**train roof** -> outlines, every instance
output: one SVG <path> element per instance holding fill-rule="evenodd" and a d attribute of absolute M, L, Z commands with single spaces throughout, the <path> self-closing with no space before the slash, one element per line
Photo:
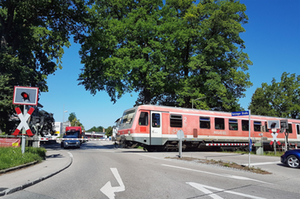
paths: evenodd
<path fill-rule="evenodd" d="M 136 109 L 145 109 L 161 111 L 166 112 L 170 112 L 174 111 L 174 112 L 178 111 L 182 112 L 180 111 L 191 113 L 204 112 L 208 114 L 220 114 L 228 116 L 229 113 L 230 115 L 230 117 L 232 112 L 216 111 L 210 110 L 192 109 L 191 108 L 175 107 L 170 106 L 156 105 L 147 104 L 145 105 L 141 105 L 133 107 L 129 109 L 125 110 L 125 112 Z M 272 116 L 254 115 L 251 114 L 251 116 L 263 118 L 276 119 L 276 120 L 280 119 L 282 120 L 286 119 L 290 121 L 291 120 L 295 120 L 299 122 L 300 122 L 300 119 L 286 118 L 276 117 Z M 242 116 L 237 116 L 240 117 L 249 117 L 246 115 Z M 156 110 L 159 108 L 161 110 Z"/>

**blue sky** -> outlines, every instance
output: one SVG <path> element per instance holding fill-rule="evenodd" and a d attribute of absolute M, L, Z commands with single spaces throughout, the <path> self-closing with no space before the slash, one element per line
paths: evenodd
<path fill-rule="evenodd" d="M 250 60 L 254 63 L 249 68 L 250 80 L 254 85 L 247 89 L 245 98 L 240 99 L 240 103 L 246 110 L 256 89 L 264 82 L 270 84 L 274 77 L 278 82 L 283 72 L 300 74 L 300 0 L 241 0 L 240 2 L 246 5 L 247 9 L 246 13 L 249 18 L 248 24 L 243 25 L 246 31 L 240 35 L 245 42 L 246 47 L 245 52 L 249 54 Z M 44 110 L 54 114 L 55 121 L 66 121 L 70 113 L 75 113 L 77 117 L 87 130 L 95 126 L 102 126 L 106 128 L 114 125 L 114 121 L 121 116 L 124 110 L 132 107 L 137 98 L 137 94 L 134 93 L 125 95 L 114 104 L 110 100 L 109 95 L 105 92 L 99 92 L 94 96 L 84 89 L 84 86 L 78 84 L 77 80 L 83 66 L 80 62 L 80 58 L 78 52 L 81 47 L 77 44 L 72 44 L 71 48 L 66 48 L 62 61 L 63 69 L 56 71 L 54 75 L 48 76 L 48 81 L 49 92 L 41 94 L 39 102 L 44 106 Z M 64 115 L 64 110 L 67 111 Z"/>

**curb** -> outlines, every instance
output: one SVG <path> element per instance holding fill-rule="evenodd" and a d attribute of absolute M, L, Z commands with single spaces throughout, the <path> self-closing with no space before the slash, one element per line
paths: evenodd
<path fill-rule="evenodd" d="M 21 165 L 17 166 L 2 170 L 0 170 L 0 174 L 2 174 L 15 170 L 23 168 L 29 166 L 33 165 L 39 162 L 40 161 L 35 161 Z"/>
<path fill-rule="evenodd" d="M 69 151 L 68 153 L 70 157 L 70 161 L 66 166 L 59 170 L 48 175 L 44 176 L 41 177 L 37 179 L 32 181 L 33 182 L 26 183 L 22 185 L 9 189 L 3 190 L 5 191 L 0 192 L 0 197 L 3 196 L 13 193 L 17 191 L 19 191 L 36 184 L 53 176 L 68 168 L 72 163 L 73 161 L 73 157 L 71 153 Z M 23 164 L 22 167 L 25 167 Z M 13 167 L 15 168 L 13 170 L 18 168 Z M 28 166 L 27 163 L 26 165 Z"/>

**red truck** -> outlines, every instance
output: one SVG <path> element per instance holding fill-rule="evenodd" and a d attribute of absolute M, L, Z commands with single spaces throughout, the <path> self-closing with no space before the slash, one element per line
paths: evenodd
<path fill-rule="evenodd" d="M 61 147 L 66 148 L 71 147 L 75 147 L 80 148 L 81 144 L 82 144 L 82 140 L 81 140 L 83 137 L 82 128 L 79 126 L 74 127 L 70 126 L 72 127 L 66 127 L 66 131 L 63 137 L 64 138 L 69 138 L 73 140 L 67 140 L 67 139 L 62 141 L 61 143 Z M 73 139 L 76 138 L 78 139 Z"/>

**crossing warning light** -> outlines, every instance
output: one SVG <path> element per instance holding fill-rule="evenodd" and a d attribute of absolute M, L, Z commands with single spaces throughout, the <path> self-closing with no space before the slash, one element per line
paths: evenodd
<path fill-rule="evenodd" d="M 14 89 L 13 104 L 28 105 L 30 105 L 37 106 L 38 102 L 38 94 L 39 88 L 35 87 L 29 87 L 15 86 Z"/>
<path fill-rule="evenodd" d="M 22 96 L 24 101 L 29 100 L 30 102 L 29 95 L 29 94 L 25 92 L 22 92 L 21 95 Z"/>

